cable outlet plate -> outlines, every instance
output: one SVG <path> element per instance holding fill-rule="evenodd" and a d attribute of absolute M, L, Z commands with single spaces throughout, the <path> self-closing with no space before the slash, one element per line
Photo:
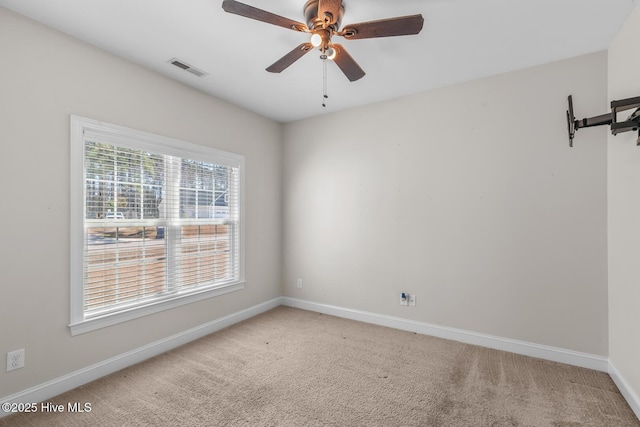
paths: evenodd
<path fill-rule="evenodd" d="M 416 306 L 416 296 L 414 295 L 409 295 L 408 301 L 408 305 L 411 306 Z"/>
<path fill-rule="evenodd" d="M 7 359 L 6 370 L 7 372 L 22 368 L 25 366 L 25 349 L 21 349 L 7 353 Z"/>

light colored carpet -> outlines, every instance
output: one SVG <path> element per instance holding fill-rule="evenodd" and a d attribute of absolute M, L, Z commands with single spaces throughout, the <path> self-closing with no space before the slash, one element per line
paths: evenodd
<path fill-rule="evenodd" d="M 52 399 L 53 403 L 91 402 L 91 413 L 26 414 L 0 419 L 0 426 L 552 426 L 640 426 L 639 422 L 607 374 L 589 370 L 291 308 L 281 307 Z"/>

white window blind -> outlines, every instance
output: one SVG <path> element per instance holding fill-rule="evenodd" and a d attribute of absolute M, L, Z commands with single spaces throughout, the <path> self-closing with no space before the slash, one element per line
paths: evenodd
<path fill-rule="evenodd" d="M 81 185 L 71 185 L 83 193 L 74 195 L 76 216 L 81 210 L 82 228 L 78 237 L 79 225 L 72 234 L 72 242 L 82 248 L 72 248 L 72 256 L 81 257 L 81 262 L 72 262 L 72 275 L 76 273 L 76 280 L 72 282 L 72 327 L 96 319 L 110 319 L 96 323 L 113 324 L 120 316 L 124 320 L 163 308 L 162 302 L 174 307 L 176 300 L 190 301 L 195 296 L 204 297 L 236 289 L 242 280 L 241 213 L 241 184 L 243 160 L 241 156 L 73 116 L 72 121 L 72 151 L 81 151 L 81 162 L 72 160 L 72 182 L 81 178 Z M 75 328 L 83 332 L 86 327 Z"/>

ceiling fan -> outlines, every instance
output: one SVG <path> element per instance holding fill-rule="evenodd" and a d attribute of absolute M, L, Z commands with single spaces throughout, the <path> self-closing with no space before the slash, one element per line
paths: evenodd
<path fill-rule="evenodd" d="M 421 14 L 391 18 L 346 25 L 341 30 L 341 24 L 345 9 L 342 0 L 308 0 L 304 6 L 304 14 L 307 24 L 301 23 L 234 0 L 224 0 L 222 6 L 225 11 L 231 13 L 297 31 L 312 34 L 309 42 L 302 43 L 266 69 L 268 72 L 280 73 L 315 47 L 322 52 L 321 58 L 333 60 L 350 81 L 356 81 L 366 74 L 341 44 L 331 42 L 333 36 L 341 36 L 348 40 L 418 34 L 422 30 L 424 19 Z"/>

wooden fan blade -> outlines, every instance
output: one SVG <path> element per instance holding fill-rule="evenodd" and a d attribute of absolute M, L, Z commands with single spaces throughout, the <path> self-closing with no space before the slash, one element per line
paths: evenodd
<path fill-rule="evenodd" d="M 338 44 L 333 44 L 332 47 L 336 50 L 336 55 L 334 61 L 346 76 L 351 82 L 358 80 L 366 74 L 353 58 L 349 54 L 342 45 Z"/>
<path fill-rule="evenodd" d="M 325 14 L 328 13 L 331 15 L 331 21 L 327 24 L 332 25 L 336 23 L 336 22 L 341 16 L 340 10 L 342 6 L 342 0 L 319 0 L 318 7 L 318 18 L 322 21 L 324 21 Z"/>
<path fill-rule="evenodd" d="M 239 2 L 234 0 L 224 0 L 221 7 L 227 12 L 256 20 L 298 31 L 308 31 L 307 26 L 299 22 L 295 21 L 289 19 Z"/>
<path fill-rule="evenodd" d="M 280 73 L 311 50 L 313 47 L 311 43 L 302 43 L 273 64 L 266 69 L 266 71 L 274 73 Z"/>
<path fill-rule="evenodd" d="M 423 29 L 424 17 L 420 14 L 415 15 L 392 18 L 353 24 L 346 25 L 339 34 L 348 39 L 358 39 L 397 36 L 418 34 Z"/>

